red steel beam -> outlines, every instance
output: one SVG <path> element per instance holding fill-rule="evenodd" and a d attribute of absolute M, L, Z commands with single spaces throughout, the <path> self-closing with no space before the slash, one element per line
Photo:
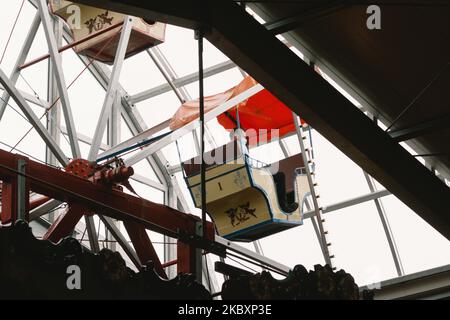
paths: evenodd
<path fill-rule="evenodd" d="M 74 47 L 100 35 L 118 27 L 123 25 L 123 22 L 118 23 L 120 24 L 113 25 L 102 30 L 96 33 L 90 35 L 84 38 L 66 45 L 58 49 L 59 54 L 60 53 Z M 50 57 L 50 53 L 45 55 L 41 56 L 23 64 L 23 65 L 19 66 L 19 70 L 20 70 L 24 69 L 44 60 L 48 59 Z"/>
<path fill-rule="evenodd" d="M 195 235 L 195 225 L 200 219 L 194 215 L 186 214 L 162 204 L 158 204 L 109 188 L 72 175 L 63 171 L 27 159 L 27 180 L 32 191 L 63 202 L 83 204 L 92 211 L 98 211 L 107 216 L 124 221 L 133 221 L 141 224 L 147 229 L 173 237 L 178 239 L 181 231 L 191 235 Z M 0 149 L 0 180 L 7 180 L 17 176 L 16 164 L 19 156 Z M 207 238 L 214 241 L 214 228 L 211 222 L 207 222 L 208 226 Z"/>
<path fill-rule="evenodd" d="M 42 197 L 38 197 L 30 200 L 29 210 L 32 210 L 46 203 L 51 200 L 49 197 L 43 196 Z"/>
<path fill-rule="evenodd" d="M 0 214 L 2 224 L 7 224 L 15 221 L 14 216 L 17 211 L 17 179 L 12 179 L 8 181 L 4 179 L 2 186 L 2 206 Z"/>
<path fill-rule="evenodd" d="M 49 240 L 55 243 L 59 242 L 62 239 L 71 235 L 76 226 L 76 225 L 83 216 L 85 214 L 89 213 L 89 210 L 84 206 L 77 203 L 71 203 L 62 214 L 60 214 L 56 220 L 47 231 L 43 238 L 45 240 Z"/>
<path fill-rule="evenodd" d="M 178 259 L 174 259 L 174 260 L 169 261 L 162 264 L 162 268 L 167 268 L 171 266 L 176 265 L 178 263 Z M 204 251 L 203 254 L 204 255 L 208 254 L 209 253 L 208 251 Z"/>
<path fill-rule="evenodd" d="M 2 181 L 1 189 L 2 193 L 2 198 L 1 200 L 2 206 L 0 214 L 0 220 L 2 224 L 7 224 L 15 222 L 18 218 L 18 202 L 19 198 L 18 181 L 18 175 L 10 175 L 5 177 L 0 177 Z M 28 217 L 30 205 L 29 200 L 29 183 L 25 181 L 25 190 L 24 194 L 25 198 L 23 199 L 25 206 L 25 219 L 28 220 Z M 10 159 L 9 166 L 15 170 L 18 170 L 18 160 L 22 160 L 27 161 L 28 158 L 18 155 L 17 155 L 12 159 Z M 0 163 L 3 158 L 0 154 Z M 26 172 L 28 172 L 28 167 L 25 167 Z"/>
<path fill-rule="evenodd" d="M 127 220 L 124 224 L 131 241 L 136 252 L 142 265 L 144 265 L 150 261 L 152 261 L 155 270 L 158 275 L 164 279 L 168 279 L 160 260 L 147 233 L 146 229 L 141 225 Z"/>
<path fill-rule="evenodd" d="M 188 244 L 178 241 L 177 244 L 177 273 L 188 273 L 195 274 L 197 273 L 196 256 L 196 248 L 192 245 Z"/>

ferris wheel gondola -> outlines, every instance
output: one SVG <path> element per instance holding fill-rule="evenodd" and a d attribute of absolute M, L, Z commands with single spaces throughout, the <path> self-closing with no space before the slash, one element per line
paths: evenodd
<path fill-rule="evenodd" d="M 58 16 L 69 26 L 72 33 L 75 45 L 74 50 L 78 53 L 108 64 L 113 64 L 119 42 L 121 27 L 127 15 L 107 10 L 63 0 L 51 0 L 49 3 L 50 9 L 53 14 Z M 164 42 L 165 38 L 165 34 L 166 24 L 155 21 L 147 21 L 141 18 L 133 17 L 133 21 L 132 28 L 125 56 L 129 57 Z"/>
<path fill-rule="evenodd" d="M 273 141 L 296 131 L 291 110 L 265 89 L 217 117 L 218 121 L 225 129 L 236 130 L 230 142 L 203 155 L 207 163 L 206 172 L 206 195 L 207 211 L 211 217 L 220 236 L 237 241 L 252 241 L 302 224 L 303 204 L 310 191 L 303 158 L 300 153 L 270 164 L 266 164 L 251 157 L 248 150 L 253 147 Z M 200 156 L 182 163 L 185 179 L 196 207 L 201 208 Z M 246 77 L 240 84 L 222 93 L 205 98 L 205 112 L 209 111 L 256 84 L 254 78 Z M 178 110 L 171 121 L 171 129 L 175 130 L 198 117 L 198 100 L 185 102 Z"/>

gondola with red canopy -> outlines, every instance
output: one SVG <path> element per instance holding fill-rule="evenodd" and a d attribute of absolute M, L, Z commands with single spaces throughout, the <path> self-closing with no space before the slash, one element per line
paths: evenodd
<path fill-rule="evenodd" d="M 206 172 L 206 210 L 214 222 L 218 234 L 231 240 L 240 241 L 252 241 L 302 224 L 303 204 L 309 193 L 309 187 L 304 169 L 305 165 L 301 153 L 271 164 L 264 164 L 250 157 L 248 149 L 288 135 L 296 131 L 291 110 L 267 90 L 263 89 L 249 98 L 216 117 L 220 125 L 229 130 L 236 130 L 231 142 L 204 154 L 207 163 Z M 182 163 L 184 176 L 196 207 L 201 207 L 200 176 L 200 156 Z M 253 78 L 247 77 L 236 86 L 224 92 L 204 98 L 205 114 L 257 84 Z M 183 104 L 171 119 L 170 126 L 172 130 L 177 129 L 199 117 L 199 100 L 193 100 Z"/>

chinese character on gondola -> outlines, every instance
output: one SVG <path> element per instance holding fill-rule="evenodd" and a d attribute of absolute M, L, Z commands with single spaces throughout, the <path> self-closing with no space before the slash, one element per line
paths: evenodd
<path fill-rule="evenodd" d="M 109 17 L 109 11 L 105 11 L 107 12 L 98 15 L 94 18 L 92 18 L 86 21 L 85 24 L 88 28 L 89 30 L 89 34 L 90 34 L 94 31 L 98 31 L 102 29 L 107 25 L 112 25 L 112 21 L 115 17 Z"/>
<path fill-rule="evenodd" d="M 226 212 L 230 220 L 233 227 L 238 225 L 241 223 L 246 221 L 250 219 L 250 216 L 257 217 L 255 213 L 256 209 L 251 209 L 250 207 L 250 203 L 248 202 L 245 204 L 237 206 L 239 207 L 228 209 Z"/>

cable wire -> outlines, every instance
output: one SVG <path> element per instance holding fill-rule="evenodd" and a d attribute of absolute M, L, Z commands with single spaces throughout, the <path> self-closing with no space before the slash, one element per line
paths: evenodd
<path fill-rule="evenodd" d="M 450 60 L 433 78 L 413 99 L 400 113 L 391 123 L 385 130 L 385 132 L 387 132 L 405 115 L 414 105 L 423 95 L 436 81 L 440 78 L 450 65 Z"/>
<path fill-rule="evenodd" d="M 58 169 L 62 169 L 62 167 L 60 167 L 47 163 L 44 161 L 30 154 L 18 149 L 15 150 L 34 160 L 41 163 L 52 167 Z M 12 146 L 4 142 L 0 141 L 0 145 L 1 144 L 9 148 L 12 148 Z"/>
<path fill-rule="evenodd" d="M 24 5 L 25 1 L 26 0 L 23 0 L 17 15 L 16 17 L 12 28 L 7 41 L 3 52 L 0 60 L 0 64 L 2 63 L 6 52 L 11 39 L 12 35 L 14 31 L 20 15 Z"/>
<path fill-rule="evenodd" d="M 24 81 L 31 90 L 31 92 L 32 90 L 34 94 L 40 101 L 40 98 L 37 92 L 35 91 L 31 85 L 22 74 L 21 72 L 18 73 L 19 75 Z"/>

